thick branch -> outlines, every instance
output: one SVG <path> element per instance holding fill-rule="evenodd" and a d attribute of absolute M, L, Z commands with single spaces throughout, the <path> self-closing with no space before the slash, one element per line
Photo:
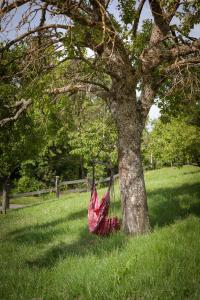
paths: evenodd
<path fill-rule="evenodd" d="M 169 63 L 173 63 L 177 58 L 182 57 L 186 57 L 187 55 L 194 54 L 199 57 L 200 53 L 200 39 L 198 39 L 188 44 L 183 44 L 179 46 L 174 47 L 170 49 L 164 49 L 160 47 L 157 44 L 145 50 L 140 57 L 140 58 L 142 62 L 142 68 L 143 72 L 147 73 L 154 69 L 162 63 L 165 62 Z"/>
<path fill-rule="evenodd" d="M 168 33 L 169 29 L 169 25 L 167 23 L 161 7 L 160 5 L 160 1 L 156 0 L 152 0 L 151 2 L 150 0 L 150 5 L 152 13 L 154 18 L 155 24 L 159 29 L 162 34 L 162 38 L 163 37 Z"/>
<path fill-rule="evenodd" d="M 200 61 L 200 57 L 191 57 L 193 58 L 183 59 L 179 61 L 176 61 L 171 65 L 169 67 L 165 68 L 164 72 L 165 74 L 169 74 L 170 72 L 178 69 L 182 67 L 193 66 L 198 66 L 199 68 Z"/>
<path fill-rule="evenodd" d="M 156 88 L 153 77 L 149 74 L 145 75 L 144 74 L 143 79 L 141 85 L 141 93 L 138 104 L 138 107 L 140 111 L 142 120 L 145 122 L 147 116 L 152 105 L 154 101 L 155 96 L 157 87 Z"/>
<path fill-rule="evenodd" d="M 94 83 L 90 84 L 70 84 L 66 86 L 59 88 L 54 88 L 46 91 L 51 95 L 55 95 L 64 94 L 70 93 L 71 94 L 79 92 L 91 93 L 96 95 L 97 96 L 103 98 L 101 99 L 106 99 L 108 96 L 108 91 L 102 90 L 102 88 L 98 89 L 98 87 L 94 85 Z"/>
<path fill-rule="evenodd" d="M 175 47 L 170 49 L 168 53 L 169 58 L 173 58 L 172 59 L 182 56 L 185 56 L 194 53 L 199 53 L 200 56 L 200 39 L 198 39 L 189 44 L 184 44 L 180 46 Z"/>
<path fill-rule="evenodd" d="M 66 93 L 71 92 L 86 91 L 86 89 L 85 85 L 83 85 L 79 84 L 75 85 L 71 84 L 73 85 L 69 85 L 62 87 L 58 88 L 54 88 L 46 91 L 51 95 L 57 95 Z"/>

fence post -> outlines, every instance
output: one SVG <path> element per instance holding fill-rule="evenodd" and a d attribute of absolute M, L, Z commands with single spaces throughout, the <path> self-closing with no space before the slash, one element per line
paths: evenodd
<path fill-rule="evenodd" d="M 9 196 L 9 187 L 7 183 L 6 182 L 3 186 L 3 190 L 2 203 L 2 210 L 3 214 L 6 214 L 6 210 L 9 209 L 9 199 L 10 201 Z"/>
<path fill-rule="evenodd" d="M 55 187 L 56 196 L 58 199 L 60 195 L 59 182 L 59 176 L 56 176 Z"/>
<path fill-rule="evenodd" d="M 6 191 L 7 191 L 6 196 L 6 208 L 9 209 L 10 207 L 10 184 L 7 184 Z"/>
<path fill-rule="evenodd" d="M 86 179 L 86 183 L 88 193 L 90 190 L 91 192 L 91 186 L 92 186 L 90 178 L 87 176 Z"/>

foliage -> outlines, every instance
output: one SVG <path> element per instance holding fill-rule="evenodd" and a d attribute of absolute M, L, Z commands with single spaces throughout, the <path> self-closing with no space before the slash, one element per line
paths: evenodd
<path fill-rule="evenodd" d="M 121 19 L 126 26 L 132 24 L 136 15 L 135 4 L 136 1 L 131 0 L 127 0 L 123 1 L 120 0 L 118 6 L 119 9 L 121 13 Z"/>
<path fill-rule="evenodd" d="M 20 166 L 21 162 L 37 154 L 39 145 L 38 144 L 38 130 L 34 126 L 29 117 L 17 122 L 11 127 L 9 127 L 5 130 L 0 132 L 0 151 L 1 155 L 0 164 L 0 177 L 3 178 L 9 176 Z"/>
<path fill-rule="evenodd" d="M 200 101 L 199 90 L 200 74 L 199 70 L 195 67 L 190 70 L 182 70 L 181 75 L 173 74 L 175 75 L 173 79 L 168 79 L 164 86 L 160 89 L 159 98 L 157 99 L 157 103 L 161 113 L 161 118 L 163 122 L 169 122 L 172 117 L 178 118 L 184 118 L 189 124 L 194 125 L 200 127 Z"/>
<path fill-rule="evenodd" d="M 35 179 L 36 178 L 25 176 L 21 176 L 17 183 L 16 192 L 29 192 L 33 191 L 40 190 L 44 187 L 42 183 Z"/>
<path fill-rule="evenodd" d="M 157 121 L 150 135 L 149 152 L 152 152 L 157 164 L 161 166 L 165 165 L 169 165 L 175 163 L 181 165 L 190 162 L 194 162 L 199 164 L 200 152 L 200 133 L 199 128 L 193 125 L 188 124 L 185 119 L 179 118 L 177 119 L 171 119 L 171 121 L 167 123 L 164 123 L 160 120 Z"/>
<path fill-rule="evenodd" d="M 29 109 L 23 117 L 16 120 L 16 122 L 10 123 L 5 127 L 0 130 L 0 176 L 1 182 L 10 179 L 19 168 L 22 162 L 28 159 L 33 158 L 39 153 L 42 142 L 42 131 L 36 120 L 36 115 L 34 110 Z M 28 88 L 30 82 L 22 76 L 20 67 L 14 59 L 11 64 L 7 63 L 8 57 L 12 57 L 17 54 L 20 55 L 22 50 L 18 47 L 14 48 L 14 49 L 4 53 L 3 59 L 1 63 L 3 67 L 0 74 L 1 78 L 0 89 L 0 119 L 4 118 L 8 115 L 10 110 L 15 114 L 16 110 L 15 105 L 16 100 L 21 100 L 24 96 L 26 100 L 29 95 L 26 91 L 30 91 Z"/>
<path fill-rule="evenodd" d="M 147 170 L 148 169 L 152 169 L 154 167 L 153 163 L 151 150 L 150 147 L 150 141 L 151 143 L 150 134 L 150 128 L 149 130 L 150 123 L 149 125 L 148 123 L 143 132 L 141 148 L 142 160 L 143 164 L 143 168 Z"/>
<path fill-rule="evenodd" d="M 131 50 L 138 59 L 143 50 L 146 48 L 149 41 L 152 28 L 152 22 L 149 20 L 144 20 L 141 31 L 138 33 L 133 42 L 132 44 L 131 42 Z"/>
<path fill-rule="evenodd" d="M 105 105 L 100 99 L 96 99 L 93 101 L 87 98 L 82 107 L 82 116 L 79 117 L 79 123 L 76 131 L 70 133 L 70 144 L 72 147 L 71 153 L 78 155 L 83 158 L 84 166 L 87 170 L 91 171 L 91 161 L 95 160 L 109 163 L 110 162 L 115 166 L 117 162 L 117 142 L 116 129 L 113 122 L 111 117 Z M 98 165 L 97 168 L 97 175 L 103 175 L 103 170 L 104 168 Z"/>

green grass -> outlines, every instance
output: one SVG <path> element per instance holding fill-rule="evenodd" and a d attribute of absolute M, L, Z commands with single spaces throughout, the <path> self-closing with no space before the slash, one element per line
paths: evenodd
<path fill-rule="evenodd" d="M 145 174 L 148 194 L 149 211 L 152 228 L 151 234 L 133 238 L 127 237 L 121 232 L 102 238 L 89 234 L 87 228 L 87 207 L 90 193 L 62 196 L 59 201 L 54 198 L 41 204 L 34 202 L 32 207 L 9 211 L 7 215 L 0 215 L 0 299 L 41 299 L 45 300 L 92 299 L 200 299 L 200 204 L 200 169 L 188 165 L 180 169 L 168 168 L 154 171 L 150 171 Z M 116 199 L 113 205 L 112 212 L 120 216 L 120 208 L 118 191 L 116 186 Z"/>

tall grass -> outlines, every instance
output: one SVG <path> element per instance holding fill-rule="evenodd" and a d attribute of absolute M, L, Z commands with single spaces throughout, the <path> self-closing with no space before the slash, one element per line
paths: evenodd
<path fill-rule="evenodd" d="M 169 168 L 154 171 L 150 171 L 145 174 L 147 188 L 150 219 L 152 230 L 151 234 L 133 238 L 127 237 L 121 232 L 102 238 L 89 234 L 87 228 L 87 207 L 90 193 L 63 196 L 60 200 L 53 199 L 47 202 L 18 210 L 9 211 L 8 215 L 0 215 L 0 300 L 15 299 L 50 299 L 55 300 L 80 299 L 200 299 L 200 257 L 199 253 L 200 245 L 200 169 L 188 166 L 181 169 Z M 115 191 L 116 195 L 111 212 L 120 216 L 119 192 L 116 186 Z"/>

